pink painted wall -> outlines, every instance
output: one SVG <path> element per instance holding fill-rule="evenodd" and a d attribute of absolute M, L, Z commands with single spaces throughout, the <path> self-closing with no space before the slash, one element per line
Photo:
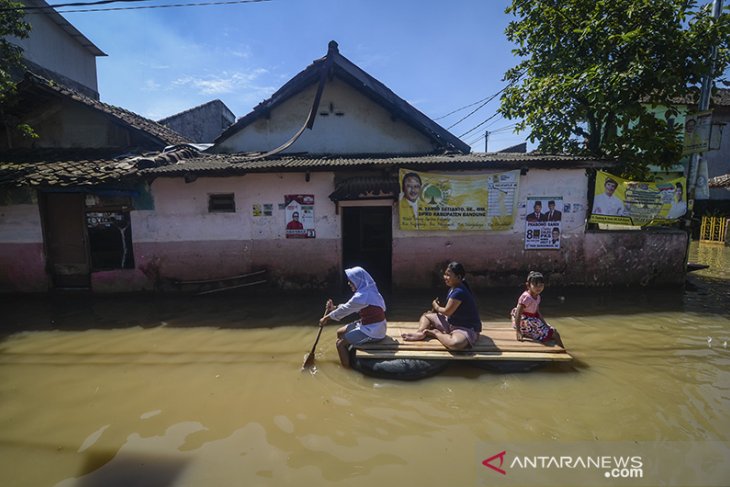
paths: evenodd
<path fill-rule="evenodd" d="M 450 260 L 460 261 L 466 268 L 471 285 L 475 287 L 490 287 L 513 286 L 523 282 L 529 270 L 539 270 L 545 274 L 549 285 L 583 285 L 587 286 L 618 285 L 681 285 L 686 277 L 684 255 L 688 237 L 685 232 L 677 230 L 664 232 L 588 232 L 579 238 L 563 239 L 561 250 L 525 250 L 521 235 L 454 235 L 450 237 L 441 236 L 424 239 L 405 238 L 395 239 L 393 245 L 393 276 L 395 288 L 414 289 L 439 283 L 442 270 Z"/>
<path fill-rule="evenodd" d="M 49 278 L 45 271 L 45 257 L 42 243 L 38 242 L 28 243 L 0 243 L 0 292 L 46 292 L 50 286 Z"/>

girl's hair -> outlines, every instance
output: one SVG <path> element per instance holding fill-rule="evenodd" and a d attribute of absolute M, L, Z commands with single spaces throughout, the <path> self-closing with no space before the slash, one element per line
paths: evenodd
<path fill-rule="evenodd" d="M 465 270 L 463 265 L 455 261 L 451 261 L 447 266 L 447 270 L 451 270 L 455 275 L 461 279 L 465 287 L 470 291 L 472 290 L 466 280 Z"/>
<path fill-rule="evenodd" d="M 535 271 L 530 271 L 528 275 L 526 280 L 527 284 L 538 284 L 543 283 L 545 282 L 542 273 Z"/>

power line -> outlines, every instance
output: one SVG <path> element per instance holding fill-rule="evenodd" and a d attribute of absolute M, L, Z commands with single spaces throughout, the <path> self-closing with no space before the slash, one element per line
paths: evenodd
<path fill-rule="evenodd" d="M 8 7 L 0 9 L 0 11 L 20 10 L 21 11 L 44 10 L 51 8 L 52 9 L 66 7 L 75 7 L 79 6 L 81 7 L 114 3 L 129 2 L 152 1 L 150 0 L 98 0 L 91 2 L 80 2 L 60 4 L 50 4 L 46 6 L 25 6 L 25 5 L 13 8 Z"/>
<path fill-rule="evenodd" d="M 467 135 L 483 125 L 495 117 L 499 115 L 499 112 L 495 112 L 494 114 L 489 117 L 488 117 L 480 123 L 471 129 L 464 133 L 459 136 L 460 139 L 466 135 Z"/>
<path fill-rule="evenodd" d="M 509 85 L 507 85 L 496 93 L 487 98 L 484 102 L 475 109 L 465 116 L 453 124 L 447 127 L 447 131 L 460 123 L 475 113 L 483 107 L 492 100 L 501 94 Z"/>
<path fill-rule="evenodd" d="M 470 104 L 457 109 L 450 112 L 442 116 L 432 119 L 435 121 L 445 118 L 453 114 L 465 109 L 473 106 L 484 101 L 490 97 L 486 97 L 482 99 Z"/>
<path fill-rule="evenodd" d="M 57 13 L 72 13 L 97 12 L 131 10 L 151 9 L 162 8 L 196 7 L 205 6 L 233 5 L 238 4 L 259 3 L 273 1 L 271 0 L 230 0 L 228 1 L 215 1 L 209 2 L 187 3 L 178 4 L 158 5 L 134 6 L 104 8 L 82 9 L 61 10 Z M 117 0 L 120 1 L 150 1 L 148 0 Z M 28 14 L 32 14 L 43 13 L 42 12 L 28 12 Z M 55 7 L 43 7 L 46 9 L 53 8 Z"/>

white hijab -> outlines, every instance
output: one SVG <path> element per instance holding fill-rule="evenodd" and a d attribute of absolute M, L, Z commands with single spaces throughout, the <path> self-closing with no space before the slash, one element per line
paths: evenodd
<path fill-rule="evenodd" d="M 354 303 L 358 303 L 366 305 L 374 305 L 386 310 L 385 301 L 379 292 L 375 282 L 368 272 L 361 267 L 357 266 L 344 270 L 349 281 L 352 282 L 355 288 L 355 293 L 349 301 Z"/>

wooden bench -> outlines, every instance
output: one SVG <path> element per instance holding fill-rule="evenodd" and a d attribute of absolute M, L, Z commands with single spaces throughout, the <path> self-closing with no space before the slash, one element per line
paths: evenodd
<path fill-rule="evenodd" d="M 419 325 L 415 322 L 388 322 L 387 337 L 377 342 L 356 346 L 356 357 L 361 358 L 384 359 L 415 358 L 431 360 L 524 361 L 538 362 L 561 361 L 569 361 L 573 359 L 561 343 L 552 342 L 544 343 L 528 340 L 518 341 L 510 324 L 502 322 L 485 322 L 477 344 L 468 350 L 460 351 L 448 351 L 436 338 L 423 341 L 404 341 L 400 334 L 415 331 Z"/>

